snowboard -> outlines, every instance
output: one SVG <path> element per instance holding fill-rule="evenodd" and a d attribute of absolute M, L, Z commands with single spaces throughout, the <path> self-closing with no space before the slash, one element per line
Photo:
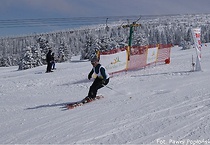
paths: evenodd
<path fill-rule="evenodd" d="M 67 104 L 66 103 L 66 108 L 69 109 L 73 109 L 77 107 L 82 106 L 89 103 L 93 102 L 100 99 L 104 98 L 104 96 L 100 95 L 98 96 L 95 97 L 97 98 L 87 101 L 88 102 L 84 102 L 84 99 L 80 101 L 74 102 Z"/>

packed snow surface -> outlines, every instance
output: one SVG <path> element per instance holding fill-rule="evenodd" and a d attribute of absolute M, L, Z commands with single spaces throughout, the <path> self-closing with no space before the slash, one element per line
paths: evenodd
<path fill-rule="evenodd" d="M 167 65 L 153 65 L 141 70 L 124 72 L 113 75 L 108 86 L 99 90 L 97 94 L 103 94 L 104 98 L 71 110 L 65 110 L 64 105 L 67 103 L 81 100 L 87 95 L 89 87 L 93 80 L 88 80 L 87 76 L 92 67 L 89 61 L 80 61 L 75 59 L 67 63 L 56 64 L 57 69 L 51 73 L 45 73 L 46 66 L 38 67 L 18 72 L 17 67 L 0 67 L 0 144 L 102 144 L 174 144 L 180 142 L 187 144 L 202 142 L 210 145 L 210 84 L 210 47 L 203 44 L 201 65 L 202 71 L 196 72 L 192 72 L 192 55 L 195 62 L 195 49 L 182 50 L 178 47 L 173 47 L 171 53 L 171 63 Z"/>

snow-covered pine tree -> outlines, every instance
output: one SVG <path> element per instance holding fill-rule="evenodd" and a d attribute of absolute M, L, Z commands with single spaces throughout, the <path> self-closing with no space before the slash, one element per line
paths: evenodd
<path fill-rule="evenodd" d="M 25 51 L 24 51 L 19 63 L 19 70 L 22 70 L 31 68 L 43 65 L 42 60 L 41 53 L 39 48 L 35 46 L 30 46 L 28 47 L 27 47 Z"/>
<path fill-rule="evenodd" d="M 58 49 L 58 60 L 57 58 L 58 62 L 64 62 L 68 60 L 69 60 L 70 54 L 69 54 L 67 46 L 66 47 L 65 43 L 61 43 L 59 48 Z"/>
<path fill-rule="evenodd" d="M 23 51 L 23 55 L 19 63 L 19 70 L 21 70 L 28 69 L 33 67 L 34 62 L 32 57 L 33 55 L 31 51 L 31 47 L 27 47 L 25 51 L 24 53 Z"/>

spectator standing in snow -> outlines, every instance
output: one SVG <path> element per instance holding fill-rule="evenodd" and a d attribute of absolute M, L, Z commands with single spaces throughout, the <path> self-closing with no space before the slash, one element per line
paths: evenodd
<path fill-rule="evenodd" d="M 88 73 L 88 77 L 89 81 L 93 76 L 94 80 L 92 84 L 89 89 L 88 95 L 84 100 L 84 102 L 87 102 L 92 100 L 96 98 L 97 93 L 98 89 L 99 89 L 103 87 L 109 83 L 109 77 L 110 77 L 107 71 L 104 66 L 102 66 L 99 62 L 99 61 L 97 57 L 94 57 L 91 61 L 91 63 L 93 67 L 89 74 Z"/>
<path fill-rule="evenodd" d="M 55 66 L 55 57 L 53 52 L 52 54 L 52 70 L 56 69 Z"/>
<path fill-rule="evenodd" d="M 46 56 L 47 66 L 46 74 L 47 73 L 52 72 L 51 67 L 52 69 L 52 53 L 51 55 L 52 50 L 49 50 Z"/>

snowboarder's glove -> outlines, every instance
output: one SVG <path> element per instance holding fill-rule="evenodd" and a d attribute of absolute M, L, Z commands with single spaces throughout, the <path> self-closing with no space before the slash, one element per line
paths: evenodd
<path fill-rule="evenodd" d="M 105 80 L 102 80 L 102 85 L 105 85 Z"/>
<path fill-rule="evenodd" d="M 88 77 L 89 81 L 91 79 L 92 75 L 89 74 Z"/>

